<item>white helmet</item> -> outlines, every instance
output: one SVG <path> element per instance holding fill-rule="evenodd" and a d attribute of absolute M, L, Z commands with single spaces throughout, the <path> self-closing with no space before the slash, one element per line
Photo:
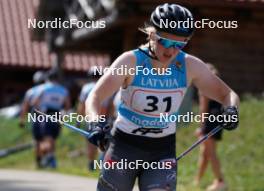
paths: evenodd
<path fill-rule="evenodd" d="M 43 71 L 38 71 L 36 72 L 35 72 L 33 76 L 33 80 L 34 84 L 44 83 L 43 82 L 45 81 L 46 77 L 45 72 Z"/>

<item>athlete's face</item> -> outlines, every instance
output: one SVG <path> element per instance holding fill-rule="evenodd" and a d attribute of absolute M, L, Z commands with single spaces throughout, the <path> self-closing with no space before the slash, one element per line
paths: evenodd
<path fill-rule="evenodd" d="M 175 35 L 163 32 L 158 32 L 156 36 L 155 34 L 153 39 L 155 39 L 154 48 L 155 53 L 158 58 L 160 62 L 164 63 L 168 63 L 174 59 L 175 57 L 179 52 L 186 44 L 188 40 L 188 38 L 186 37 L 177 36 Z"/>

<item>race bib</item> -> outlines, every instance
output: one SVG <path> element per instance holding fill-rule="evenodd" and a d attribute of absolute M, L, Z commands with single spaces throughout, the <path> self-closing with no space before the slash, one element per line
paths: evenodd
<path fill-rule="evenodd" d="M 172 113 L 176 112 L 179 107 L 182 100 L 184 94 L 182 90 L 172 90 L 168 91 L 137 89 L 132 94 L 130 102 L 130 106 L 133 111 L 146 115 L 146 116 L 159 117 L 161 113 Z"/>

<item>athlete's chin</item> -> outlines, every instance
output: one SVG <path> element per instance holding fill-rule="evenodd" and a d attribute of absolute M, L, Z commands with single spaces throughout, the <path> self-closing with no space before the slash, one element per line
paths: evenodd
<path fill-rule="evenodd" d="M 165 63 L 167 63 L 171 61 L 172 57 L 170 56 L 162 56 L 159 58 L 160 62 Z"/>

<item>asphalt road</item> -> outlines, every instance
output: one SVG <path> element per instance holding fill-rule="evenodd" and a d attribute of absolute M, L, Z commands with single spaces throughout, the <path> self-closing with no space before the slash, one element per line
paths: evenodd
<path fill-rule="evenodd" d="M 46 172 L 38 171 L 26 171 L 18 170 L 0 169 L 0 191 L 95 191 L 96 189 L 97 180 L 95 179 L 87 178 L 83 177 L 66 175 L 55 173 Z"/>
<path fill-rule="evenodd" d="M 90 179 L 83 177 L 64 175 L 56 173 L 43 172 L 37 171 L 31 171 L 9 170 L 0 170 L 0 191 L 78 191 L 87 190 L 95 191 L 96 187 L 97 179 Z"/>

